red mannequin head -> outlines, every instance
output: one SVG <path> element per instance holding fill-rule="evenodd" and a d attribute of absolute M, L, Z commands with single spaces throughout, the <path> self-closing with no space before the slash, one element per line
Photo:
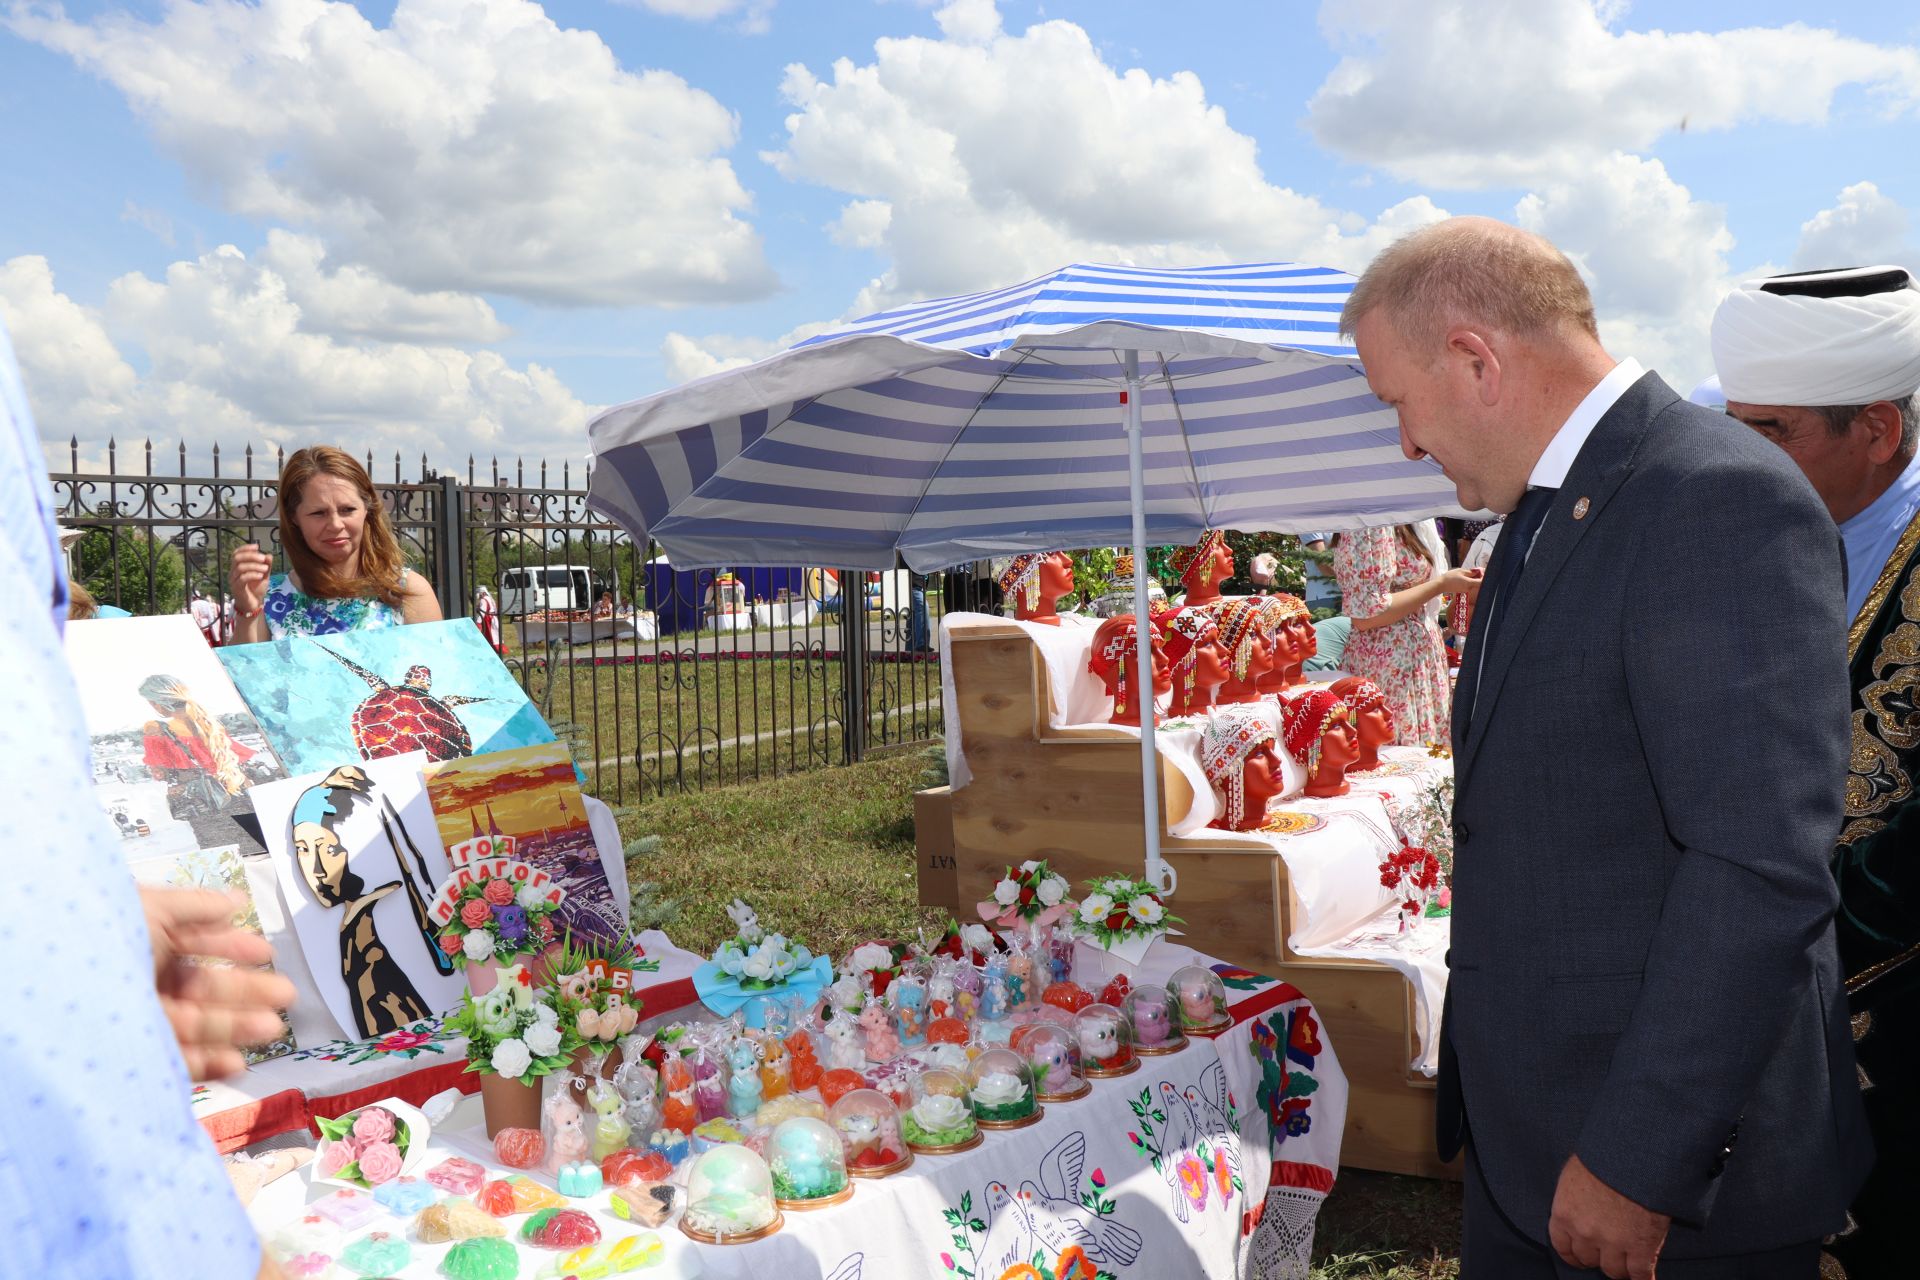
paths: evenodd
<path fill-rule="evenodd" d="M 1016 619 L 1059 626 L 1056 609 L 1058 600 L 1074 591 L 1074 579 L 1071 558 L 1063 551 L 1017 555 L 1005 563 L 996 577 L 1004 596 L 1014 602 Z"/>
<path fill-rule="evenodd" d="M 1301 666 L 1313 652 L 1317 652 L 1317 642 L 1305 603 L 1290 594 L 1282 593 L 1262 598 L 1261 626 L 1268 636 L 1273 652 L 1273 668 L 1257 682 L 1262 693 L 1278 693 L 1301 683 Z M 1300 634 L 1304 628 L 1306 639 Z"/>
<path fill-rule="evenodd" d="M 1329 689 L 1346 703 L 1355 726 L 1359 755 L 1349 772 L 1366 772 L 1379 766 L 1378 749 L 1394 741 L 1395 727 L 1383 693 L 1374 682 L 1358 677 L 1349 676 L 1333 683 Z"/>
<path fill-rule="evenodd" d="M 1185 589 L 1185 604 L 1190 605 L 1204 604 L 1220 599 L 1219 585 L 1231 577 L 1234 571 L 1233 554 L 1220 530 L 1207 530 L 1196 546 L 1177 549 L 1170 558 L 1170 566 Z"/>
<path fill-rule="evenodd" d="M 1168 714 L 1178 716 L 1203 710 L 1213 704 L 1216 689 L 1229 678 L 1229 656 L 1221 641 L 1217 623 L 1211 611 L 1202 608 L 1183 607 L 1162 612 L 1154 618 L 1162 636 L 1172 678 L 1172 697 Z"/>
<path fill-rule="evenodd" d="M 1259 698 L 1258 682 L 1272 667 L 1271 649 L 1266 635 L 1259 624 L 1260 600 L 1249 598 L 1225 602 L 1217 607 L 1215 614 L 1221 637 L 1221 643 L 1229 658 L 1228 679 L 1222 683 L 1215 696 L 1216 705 L 1251 702 Z"/>
<path fill-rule="evenodd" d="M 1239 706 L 1219 708 L 1210 717 L 1202 736 L 1202 766 L 1220 801 L 1221 813 L 1210 825 L 1227 830 L 1255 830 L 1265 822 L 1268 801 L 1285 790 L 1281 763 L 1274 751 L 1275 734 L 1267 714 L 1256 708 Z"/>
<path fill-rule="evenodd" d="M 1282 716 L 1282 741 L 1290 755 L 1303 764 L 1307 777 L 1304 794 L 1320 798 L 1347 794 L 1346 772 L 1358 758 L 1358 745 L 1346 702 L 1328 689 L 1315 689 L 1288 702 Z"/>
<path fill-rule="evenodd" d="M 1105 620 L 1095 632 L 1089 664 L 1090 672 L 1101 679 L 1115 704 L 1110 724 L 1140 725 L 1143 707 L 1147 700 L 1139 695 L 1137 676 L 1138 662 L 1137 635 L 1134 616 L 1124 615 Z M 1167 693 L 1173 684 L 1159 634 L 1151 635 L 1153 662 L 1152 690 L 1155 695 Z"/>

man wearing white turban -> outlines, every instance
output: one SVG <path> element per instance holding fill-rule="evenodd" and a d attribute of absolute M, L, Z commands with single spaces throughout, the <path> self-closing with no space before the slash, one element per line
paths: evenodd
<path fill-rule="evenodd" d="M 1905 269 L 1884 266 L 1803 273 L 1750 283 L 1725 299 L 1712 321 L 1712 346 L 1729 413 L 1782 445 L 1809 478 L 1841 530 L 1847 559 L 1852 742 L 1844 821 L 1832 860 L 1841 898 L 1835 924 L 1878 1163 L 1853 1205 L 1854 1229 L 1830 1246 L 1854 1279 L 1913 1274 L 1907 1221 L 1920 1195 L 1920 746 L 1920 408 L 1920 287 Z"/>

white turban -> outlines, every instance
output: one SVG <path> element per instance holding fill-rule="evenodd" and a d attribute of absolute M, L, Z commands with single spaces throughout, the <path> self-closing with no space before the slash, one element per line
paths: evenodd
<path fill-rule="evenodd" d="M 1920 285 L 1899 268 L 1882 266 L 1747 282 L 1721 302 L 1711 324 L 1711 349 L 1725 399 L 1749 404 L 1795 406 L 1838 406 L 1902 400 L 1920 390 Z M 1850 280 L 1859 280 L 1862 292 L 1844 296 L 1817 296 L 1845 291 Z M 1904 283 L 1886 286 L 1892 272 L 1905 277 Z"/>

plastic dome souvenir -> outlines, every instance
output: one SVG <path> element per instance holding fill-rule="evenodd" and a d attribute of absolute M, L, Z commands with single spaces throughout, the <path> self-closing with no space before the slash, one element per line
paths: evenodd
<path fill-rule="evenodd" d="M 1042 1102 L 1065 1102 L 1085 1096 L 1092 1088 L 1082 1073 L 1071 1035 L 1066 1029 L 1049 1022 L 1035 1022 L 1019 1030 L 1017 1048 L 1030 1064 L 1038 1100 Z"/>
<path fill-rule="evenodd" d="M 1156 986 L 1148 986 L 1133 990 L 1125 997 L 1121 1007 L 1128 1015 L 1134 1029 L 1134 1049 L 1140 1055 L 1155 1056 L 1177 1052 L 1186 1046 L 1187 1040 L 1182 1029 L 1177 1005 L 1173 997 L 1166 989 Z"/>
<path fill-rule="evenodd" d="M 1007 1129 L 1022 1128 L 1038 1122 L 1042 1113 L 1032 1087 L 1033 1069 L 1029 1061 L 1011 1050 L 995 1048 L 982 1053 L 972 1064 L 968 1075 L 970 1103 L 977 1123 L 985 1129 Z"/>
<path fill-rule="evenodd" d="M 843 1143 L 837 1131 L 823 1120 L 798 1116 L 774 1127 L 767 1141 L 768 1160 L 778 1205 L 783 1209 L 809 1209 L 842 1202 L 852 1195 Z"/>
<path fill-rule="evenodd" d="M 687 1186 L 687 1207 L 679 1226 L 692 1239 L 711 1244 L 739 1244 L 763 1238 L 778 1231 L 783 1221 L 775 1200 L 771 1174 L 765 1161 L 745 1146 L 730 1144 L 714 1147 L 692 1164 Z"/>
<path fill-rule="evenodd" d="M 1082 1009 L 1075 1017 L 1073 1032 L 1083 1074 L 1091 1078 L 1108 1078 L 1127 1074 L 1138 1069 L 1139 1061 L 1134 1049 L 1134 1031 L 1125 1013 L 1109 1005 L 1095 1004 Z"/>
<path fill-rule="evenodd" d="M 878 1178 L 905 1169 L 914 1159 L 902 1136 L 899 1111 L 888 1097 L 874 1089 L 859 1089 L 846 1094 L 830 1110 L 829 1121 L 844 1143 L 848 1172 L 856 1178 Z"/>
<path fill-rule="evenodd" d="M 970 1107 L 968 1082 L 955 1072 L 936 1069 L 924 1072 L 913 1080 L 910 1091 L 911 1102 L 901 1119 L 902 1133 L 910 1148 L 923 1154 L 948 1154 L 972 1149 L 983 1141 Z"/>
<path fill-rule="evenodd" d="M 1166 988 L 1175 1003 L 1181 1026 L 1188 1034 L 1212 1037 L 1221 1033 L 1231 1026 L 1224 985 L 1217 974 L 1200 965 L 1189 965 L 1176 970 L 1167 981 Z"/>

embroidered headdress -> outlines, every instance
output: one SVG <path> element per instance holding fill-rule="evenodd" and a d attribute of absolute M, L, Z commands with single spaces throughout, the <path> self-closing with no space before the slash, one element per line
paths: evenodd
<path fill-rule="evenodd" d="M 1104 620 L 1094 634 L 1088 668 L 1091 673 L 1113 687 L 1116 714 L 1125 715 L 1128 710 L 1128 695 L 1133 686 L 1128 674 L 1129 665 L 1137 666 L 1138 636 L 1133 615 L 1120 615 Z"/>
<path fill-rule="evenodd" d="M 1366 711 L 1377 709 L 1390 712 L 1383 692 L 1375 682 L 1361 677 L 1347 676 L 1329 685 L 1330 691 L 1341 697 L 1352 712 L 1355 720 Z"/>
<path fill-rule="evenodd" d="M 1313 689 L 1286 704 L 1282 717 L 1282 742 L 1290 756 L 1303 763 L 1310 778 L 1317 775 L 1324 735 L 1332 724 L 1351 721 L 1352 714 L 1344 700 L 1329 689 Z"/>
<path fill-rule="evenodd" d="M 1227 826 L 1238 827 L 1245 817 L 1244 765 L 1248 757 L 1263 745 L 1273 743 L 1276 735 L 1269 719 L 1255 706 L 1235 705 L 1220 708 L 1211 713 L 1202 735 L 1202 764 L 1207 779 L 1221 797 Z"/>
<path fill-rule="evenodd" d="M 1195 546 L 1178 548 L 1171 555 L 1169 563 L 1176 577 L 1188 585 L 1210 585 L 1214 569 L 1214 561 L 1217 551 L 1226 545 L 1222 531 L 1208 529 Z M 1190 580 L 1189 573 L 1196 575 Z"/>
<path fill-rule="evenodd" d="M 1018 605 L 1030 614 L 1039 608 L 1040 572 L 1043 563 L 1053 552 L 1020 554 L 995 563 L 996 581 L 1004 596 L 1011 598 L 1018 594 L 1022 597 Z"/>
<path fill-rule="evenodd" d="M 1219 628 L 1212 611 L 1203 607 L 1180 607 L 1160 613 L 1154 619 L 1164 640 L 1164 651 L 1169 661 L 1172 675 L 1183 681 L 1183 692 L 1190 698 L 1195 688 L 1199 650 L 1203 644 L 1218 637 Z"/>
<path fill-rule="evenodd" d="M 1280 593 L 1262 597 L 1261 624 L 1263 631 L 1271 640 L 1285 624 L 1295 618 L 1310 619 L 1310 614 L 1304 602 L 1291 594 Z"/>
<path fill-rule="evenodd" d="M 1216 618 L 1221 640 L 1231 656 L 1231 670 L 1235 679 L 1243 683 L 1248 679 L 1254 639 L 1260 638 L 1258 627 L 1262 602 L 1256 598 L 1244 598 L 1230 601 L 1219 607 Z"/>

